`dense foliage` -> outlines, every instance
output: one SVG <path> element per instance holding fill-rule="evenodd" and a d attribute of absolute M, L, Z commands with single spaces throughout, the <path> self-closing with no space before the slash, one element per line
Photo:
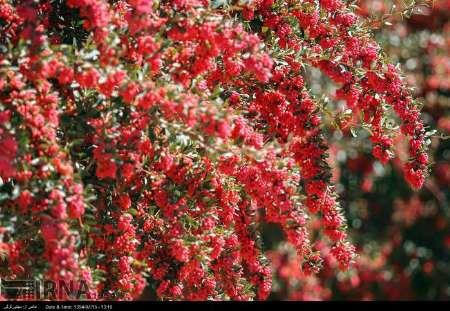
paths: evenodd
<path fill-rule="evenodd" d="M 394 164 L 411 188 L 421 189 L 428 171 L 428 147 L 434 132 L 426 130 L 420 118 L 421 103 L 416 101 L 396 66 L 392 65 L 373 38 L 371 27 L 352 3 L 338 0 L 272 1 L 141 0 L 119 1 L 92 0 L 0 1 L 0 176 L 1 278 L 18 279 L 31 278 L 88 282 L 90 290 L 85 299 L 137 299 L 147 287 L 155 299 L 267 299 L 272 289 L 272 270 L 266 253 L 274 231 L 294 250 L 301 280 L 311 277 L 330 262 L 343 271 L 354 261 L 355 248 L 350 241 L 331 166 L 340 149 L 352 148 L 343 137 L 364 142 L 370 153 L 363 155 L 371 162 L 387 165 L 397 154 Z M 322 74 L 334 87 L 333 92 L 314 92 L 313 72 Z M 406 189 L 401 179 L 395 183 Z"/>

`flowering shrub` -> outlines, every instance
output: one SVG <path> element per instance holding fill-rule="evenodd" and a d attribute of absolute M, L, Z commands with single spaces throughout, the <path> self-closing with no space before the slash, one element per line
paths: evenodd
<path fill-rule="evenodd" d="M 414 189 L 422 188 L 427 172 L 429 135 L 420 119 L 420 104 L 413 99 L 397 68 L 386 61 L 364 20 L 355 15 L 355 7 L 340 0 L 303 1 L 275 0 L 241 1 L 168 0 L 156 1 L 141 0 L 119 1 L 89 0 L 12 1 L 0 0 L 0 135 L 1 277 L 82 280 L 89 285 L 88 299 L 137 299 L 148 285 L 159 299 L 231 299 L 235 300 L 266 299 L 271 291 L 272 274 L 260 233 L 266 225 L 278 227 L 286 243 L 295 250 L 302 276 L 319 271 L 323 262 L 335 261 L 338 268 L 345 271 L 353 260 L 355 247 L 348 240 L 345 221 L 332 180 L 330 133 L 336 131 L 346 134 L 366 131 L 373 158 L 386 165 L 395 155 L 394 140 L 407 138 L 408 146 L 403 151 L 401 170 L 406 182 Z M 320 70 L 335 86 L 336 92 L 319 97 L 311 92 L 307 71 Z"/>

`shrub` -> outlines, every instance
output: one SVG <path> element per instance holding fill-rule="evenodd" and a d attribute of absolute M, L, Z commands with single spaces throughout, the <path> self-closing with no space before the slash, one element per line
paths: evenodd
<path fill-rule="evenodd" d="M 136 299 L 148 284 L 160 299 L 266 299 L 271 289 L 272 273 L 261 242 L 261 227 L 270 223 L 281 229 L 284 238 L 296 251 L 303 273 L 319 272 L 323 259 L 334 258 L 344 271 L 354 258 L 354 248 L 347 238 L 346 224 L 332 180 L 328 156 L 331 129 L 347 135 L 367 131 L 373 157 L 385 165 L 394 157 L 394 139 L 408 137 L 409 146 L 402 169 L 405 180 L 413 189 L 420 189 L 427 173 L 429 135 L 420 119 L 420 103 L 413 99 L 396 66 L 387 63 L 366 22 L 355 14 L 355 7 L 339 0 L 304 1 L 272 0 L 253 1 L 143 0 L 117 1 L 92 0 L 0 1 L 1 46 L 0 92 L 0 193 L 3 261 L 1 277 L 85 280 L 91 289 L 86 298 Z M 311 94 L 307 71 L 316 69 L 326 75 L 336 87 L 332 100 Z M 317 247 L 316 236 L 330 251 L 322 252 Z"/>

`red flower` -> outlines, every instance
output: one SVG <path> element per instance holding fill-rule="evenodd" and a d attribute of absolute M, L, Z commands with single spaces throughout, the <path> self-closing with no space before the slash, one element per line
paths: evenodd
<path fill-rule="evenodd" d="M 114 161 L 111 157 L 112 156 L 106 156 L 99 161 L 97 162 L 96 175 L 99 179 L 105 179 L 109 178 L 114 179 L 116 178 L 117 167 Z"/>
<path fill-rule="evenodd" d="M 131 206 L 131 201 L 130 197 L 126 194 L 123 194 L 119 196 L 117 200 L 117 203 L 122 210 L 124 211 L 128 210 Z"/>
<path fill-rule="evenodd" d="M 16 171 L 13 163 L 15 159 L 17 151 L 18 151 L 18 147 L 17 143 L 13 137 L 5 137 L 0 140 L 0 176 L 5 180 L 15 175 Z"/>
<path fill-rule="evenodd" d="M 87 88 L 95 88 L 98 84 L 100 76 L 99 72 L 96 69 L 92 68 L 77 74 L 76 79 L 80 87 Z"/>
<path fill-rule="evenodd" d="M 120 94 L 122 98 L 125 103 L 129 104 L 133 103 L 136 99 L 136 96 L 139 94 L 140 90 L 139 86 L 135 83 L 131 82 L 122 90 Z"/>
<path fill-rule="evenodd" d="M 415 189 L 420 189 L 425 181 L 425 177 L 423 171 L 420 169 L 414 169 L 411 164 L 406 164 L 405 167 L 404 172 L 406 181 Z"/>

